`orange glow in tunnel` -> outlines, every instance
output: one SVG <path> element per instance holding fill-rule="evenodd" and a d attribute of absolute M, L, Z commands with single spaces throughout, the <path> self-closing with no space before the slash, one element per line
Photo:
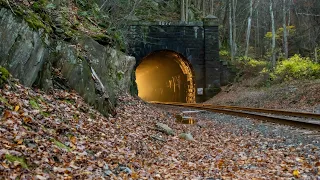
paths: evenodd
<path fill-rule="evenodd" d="M 195 103 L 195 87 L 193 73 L 192 69 L 190 65 L 187 60 L 181 55 L 175 52 L 171 51 L 158 51 L 153 53 L 152 53 L 145 57 L 138 66 L 136 70 L 136 81 L 138 88 L 138 94 L 143 100 L 148 101 L 175 102 L 182 102 Z"/>

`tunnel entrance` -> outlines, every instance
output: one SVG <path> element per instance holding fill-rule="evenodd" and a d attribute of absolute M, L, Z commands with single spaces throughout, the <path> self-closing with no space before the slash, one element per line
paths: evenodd
<path fill-rule="evenodd" d="M 141 63 L 137 66 L 136 71 L 136 81 L 138 88 L 138 96 L 147 101 L 175 102 L 182 102 L 195 103 L 195 91 L 194 74 L 190 64 L 187 59 L 180 54 L 173 51 L 164 50 L 162 51 L 157 51 L 150 54 L 141 60 Z"/>

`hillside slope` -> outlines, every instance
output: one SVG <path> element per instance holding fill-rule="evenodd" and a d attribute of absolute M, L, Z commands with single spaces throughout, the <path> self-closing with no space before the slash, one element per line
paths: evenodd
<path fill-rule="evenodd" d="M 302 111 L 315 112 L 320 113 L 320 80 L 306 81 L 300 81 L 290 82 L 279 84 L 273 85 L 270 87 L 259 88 L 255 88 L 250 85 L 250 80 L 241 82 L 228 87 L 223 87 L 222 91 L 217 95 L 205 103 L 211 104 L 243 106 L 254 107 L 267 108 L 278 109 L 297 110 Z"/>

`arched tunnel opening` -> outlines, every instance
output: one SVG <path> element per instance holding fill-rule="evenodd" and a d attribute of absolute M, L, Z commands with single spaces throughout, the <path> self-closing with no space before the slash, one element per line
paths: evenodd
<path fill-rule="evenodd" d="M 195 90 L 194 73 L 192 68 L 190 64 L 186 58 L 180 54 L 173 51 L 163 50 L 154 52 L 148 55 L 142 59 L 136 69 L 136 81 L 138 88 L 138 96 L 146 101 L 176 102 L 180 102 L 195 103 Z"/>

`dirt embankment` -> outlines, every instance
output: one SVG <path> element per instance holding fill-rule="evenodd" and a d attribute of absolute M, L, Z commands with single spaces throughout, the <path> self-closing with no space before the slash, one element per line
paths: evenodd
<path fill-rule="evenodd" d="M 237 83 L 231 86 L 223 87 L 221 92 L 217 95 L 204 103 L 223 105 L 231 105 L 244 106 L 266 108 L 278 109 L 295 110 L 313 112 L 320 113 L 320 80 L 316 80 L 312 81 L 299 81 L 274 85 L 270 87 L 258 88 L 251 87 L 248 82 Z"/>

